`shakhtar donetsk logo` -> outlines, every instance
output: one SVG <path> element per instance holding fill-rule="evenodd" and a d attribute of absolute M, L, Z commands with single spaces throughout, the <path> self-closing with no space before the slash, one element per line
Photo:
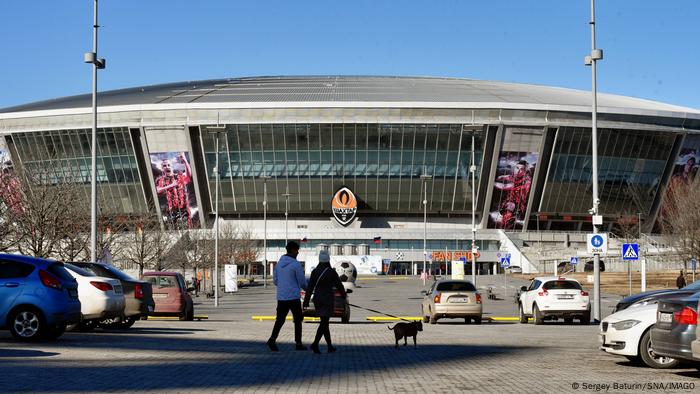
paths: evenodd
<path fill-rule="evenodd" d="M 348 225 L 352 222 L 356 215 L 357 209 L 357 201 L 353 192 L 346 187 L 341 187 L 334 195 L 332 202 L 332 208 L 333 214 L 337 222 L 344 226 Z"/>

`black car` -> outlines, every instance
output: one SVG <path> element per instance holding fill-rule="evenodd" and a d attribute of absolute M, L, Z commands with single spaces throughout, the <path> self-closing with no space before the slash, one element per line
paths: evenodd
<path fill-rule="evenodd" d="M 116 279 L 120 281 L 122 285 L 125 299 L 125 307 L 123 316 L 117 321 L 104 322 L 103 326 L 118 328 L 128 328 L 132 326 L 136 320 L 147 318 L 148 314 L 153 312 L 155 305 L 152 294 L 152 285 L 148 282 L 138 280 L 130 276 L 107 263 L 74 262 L 70 264 L 78 266 L 91 272 L 98 276 L 106 277 Z"/>
<path fill-rule="evenodd" d="M 692 358 L 691 343 L 695 340 L 698 317 L 698 302 L 700 299 L 700 292 L 688 297 L 683 297 L 661 300 L 658 303 L 657 316 L 657 321 L 651 330 L 651 346 L 654 353 L 658 355 L 670 357 L 681 360 L 700 362 L 700 360 Z"/>
<path fill-rule="evenodd" d="M 632 295 L 624 298 L 619 301 L 616 306 L 614 312 L 617 312 L 625 309 L 631 305 L 636 303 L 648 301 L 655 301 L 665 299 L 683 297 L 688 297 L 700 291 L 700 280 L 699 280 L 681 289 L 669 289 L 649 291 Z"/>

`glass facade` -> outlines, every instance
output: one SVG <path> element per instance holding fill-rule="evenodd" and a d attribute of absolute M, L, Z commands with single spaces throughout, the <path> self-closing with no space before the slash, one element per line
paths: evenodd
<path fill-rule="evenodd" d="M 667 164 L 676 136 L 675 134 L 646 131 L 614 129 L 599 129 L 598 146 L 599 164 L 599 193 L 601 214 L 615 216 L 620 215 L 635 216 L 638 212 L 648 216 L 659 189 L 664 170 Z M 587 128 L 562 127 L 558 131 L 547 181 L 540 211 L 544 213 L 564 214 L 585 214 L 592 205 L 591 129 Z"/>
<path fill-rule="evenodd" d="M 343 186 L 350 188 L 358 198 L 360 212 L 397 213 L 421 213 L 423 209 L 421 202 L 422 182 L 419 177 L 424 174 L 433 176 L 428 183 L 428 211 L 432 213 L 471 213 L 471 182 L 468 182 L 471 141 L 470 134 L 462 129 L 462 124 L 252 124 L 228 125 L 219 143 L 220 201 L 222 212 L 233 213 L 262 212 L 264 181 L 259 177 L 267 175 L 268 212 L 285 212 L 285 199 L 283 194 L 289 193 L 290 212 L 330 213 L 330 200 L 336 190 Z M 216 137 L 207 126 L 202 126 L 201 135 L 210 190 L 215 190 Z M 482 156 L 483 133 L 477 131 L 476 146 L 476 166 L 480 168 Z"/>
<path fill-rule="evenodd" d="M 63 130 L 21 133 L 12 134 L 12 138 L 22 165 L 28 172 L 41 175 L 45 183 L 54 184 L 61 182 L 73 182 L 80 185 L 87 202 L 90 198 L 91 138 L 92 130 L 88 129 Z M 101 128 L 97 134 L 97 174 L 99 207 L 104 214 L 130 214 L 148 211 L 145 200 L 134 151 L 128 128 Z"/>

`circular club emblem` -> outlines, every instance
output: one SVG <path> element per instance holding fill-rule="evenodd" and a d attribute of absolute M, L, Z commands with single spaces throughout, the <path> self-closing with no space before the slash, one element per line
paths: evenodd
<path fill-rule="evenodd" d="M 334 195 L 332 201 L 332 208 L 333 214 L 337 222 L 342 225 L 345 226 L 349 225 L 355 218 L 357 210 L 357 201 L 353 192 L 346 187 L 341 187 Z"/>

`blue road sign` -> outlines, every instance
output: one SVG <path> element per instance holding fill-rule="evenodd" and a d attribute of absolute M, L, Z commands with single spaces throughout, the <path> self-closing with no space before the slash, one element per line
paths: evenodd
<path fill-rule="evenodd" d="M 510 252 L 503 257 L 500 257 L 500 261 L 501 267 L 509 267 L 510 265 L 510 259 L 511 257 Z"/>
<path fill-rule="evenodd" d="M 622 254 L 623 260 L 639 260 L 639 244 L 635 243 L 623 243 L 622 246 Z"/>
<path fill-rule="evenodd" d="M 465 256 L 461 256 L 459 260 L 466 264 L 467 262 L 467 258 Z"/>
<path fill-rule="evenodd" d="M 602 236 L 598 235 L 596 235 L 592 237 L 591 242 L 592 245 L 597 248 L 602 246 L 604 244 L 604 240 Z"/>
<path fill-rule="evenodd" d="M 577 256 L 572 256 L 570 259 L 570 265 L 574 266 L 578 264 L 579 262 L 579 257 Z"/>

